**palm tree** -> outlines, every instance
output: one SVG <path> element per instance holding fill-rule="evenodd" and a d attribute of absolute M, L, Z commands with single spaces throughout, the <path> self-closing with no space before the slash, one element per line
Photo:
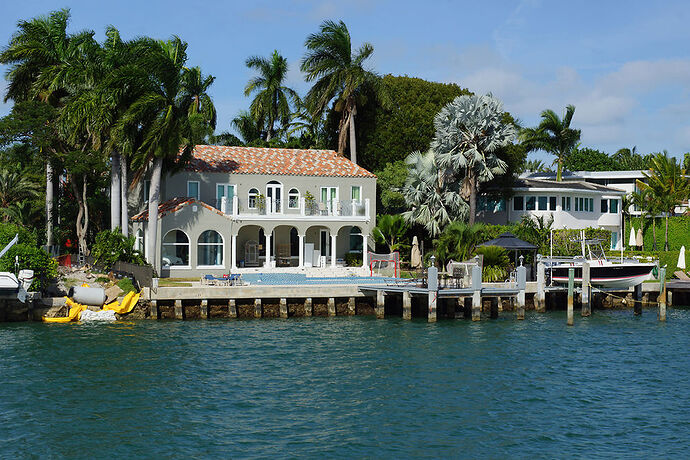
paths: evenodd
<path fill-rule="evenodd" d="M 301 62 L 301 68 L 307 82 L 316 81 L 306 96 L 306 101 L 314 116 L 320 116 L 326 110 L 333 99 L 335 99 L 334 111 L 342 113 L 339 124 L 338 153 L 343 156 L 347 140 L 347 133 L 349 128 L 350 160 L 357 164 L 355 121 L 357 106 L 363 102 L 362 90 L 365 86 L 371 89 L 376 98 L 380 100 L 384 106 L 388 106 L 390 99 L 386 88 L 377 74 L 363 68 L 363 63 L 373 54 L 373 46 L 369 43 L 365 43 L 353 54 L 349 31 L 343 21 L 336 22 L 328 20 L 322 23 L 319 32 L 308 36 L 305 42 L 307 52 Z"/>
<path fill-rule="evenodd" d="M 245 111 L 241 111 L 236 117 L 232 119 L 231 124 L 239 133 L 244 144 L 248 144 L 262 137 L 263 135 L 261 125 L 256 122 L 249 112 Z"/>
<path fill-rule="evenodd" d="M 0 64 L 10 65 L 6 75 L 8 83 L 4 101 L 12 100 L 16 102 L 30 100 L 38 100 L 49 103 L 52 107 L 62 107 L 66 98 L 70 93 L 69 88 L 76 85 L 81 81 L 88 80 L 92 75 L 83 64 L 85 60 L 74 59 L 84 52 L 84 48 L 93 45 L 93 32 L 87 31 L 69 35 L 66 30 L 70 15 L 68 8 L 51 12 L 49 16 L 41 16 L 28 21 L 19 21 L 18 30 L 12 37 L 9 44 L 0 54 Z M 54 205 L 53 200 L 54 176 L 51 158 L 46 155 L 46 245 L 53 246 L 53 217 Z M 58 152 L 58 146 L 51 146 L 50 152 L 54 158 Z"/>
<path fill-rule="evenodd" d="M 436 242 L 435 254 L 443 266 L 451 259 L 458 261 L 466 260 L 470 258 L 476 247 L 482 241 L 486 224 L 480 223 L 469 225 L 462 221 L 454 221 L 446 227 Z"/>
<path fill-rule="evenodd" d="M 38 185 L 25 178 L 18 172 L 5 169 L 0 169 L 0 208 L 7 210 L 13 204 L 21 203 L 28 198 L 38 195 Z M 9 215 L 4 215 L 4 221 L 9 220 Z"/>
<path fill-rule="evenodd" d="M 667 152 L 655 154 L 651 162 L 649 172 L 643 172 L 646 182 L 639 182 L 638 185 L 641 189 L 650 188 L 653 199 L 664 213 L 665 219 L 665 239 L 664 250 L 669 251 L 668 236 L 668 223 L 669 215 L 674 212 L 675 207 L 690 197 L 690 181 L 686 175 L 686 171 L 679 163 L 675 157 L 669 157 Z"/>
<path fill-rule="evenodd" d="M 582 131 L 570 128 L 575 109 L 574 105 L 568 105 L 562 119 L 551 109 L 545 110 L 541 113 L 541 123 L 535 128 L 527 128 L 522 130 L 520 134 L 523 144 L 527 147 L 529 151 L 536 150 L 543 150 L 557 156 L 557 181 L 561 181 L 562 175 L 563 162 L 565 158 L 577 145 L 581 136 Z"/>
<path fill-rule="evenodd" d="M 377 217 L 377 226 L 373 229 L 372 234 L 377 243 L 386 245 L 391 253 L 396 251 L 400 252 L 404 246 L 401 240 L 405 237 L 409 228 L 408 225 L 402 216 L 398 215 L 385 215 Z"/>
<path fill-rule="evenodd" d="M 283 85 L 288 69 L 288 61 L 275 50 L 269 59 L 257 56 L 253 56 L 247 59 L 245 63 L 248 68 L 257 70 L 260 74 L 250 79 L 245 88 L 245 96 L 249 96 L 252 92 L 257 92 L 250 106 L 250 114 L 257 124 L 266 126 L 266 141 L 270 141 L 275 133 L 274 126 L 277 121 L 283 129 L 287 126 L 291 113 L 289 100 L 295 103 L 300 99 L 295 91 Z"/>
<path fill-rule="evenodd" d="M 460 96 L 447 105 L 436 115 L 434 122 L 436 129 L 435 137 L 432 142 L 432 149 L 437 153 L 439 167 L 448 169 L 451 175 L 462 180 L 462 196 L 469 204 L 469 225 L 474 224 L 476 215 L 476 195 L 479 184 L 492 180 L 496 176 L 506 172 L 507 164 L 496 156 L 496 151 L 500 148 L 509 145 L 516 135 L 516 129 L 512 124 L 503 122 L 504 111 L 501 102 L 489 94 L 484 96 Z"/>
<path fill-rule="evenodd" d="M 149 214 L 147 239 L 150 250 L 147 256 L 151 265 L 158 266 L 156 252 L 158 209 L 160 198 L 160 181 L 164 165 L 173 168 L 182 166 L 192 155 L 194 143 L 208 133 L 208 129 L 212 122 L 203 113 L 198 113 L 190 109 L 196 96 L 205 99 L 207 95 L 189 94 L 185 82 L 185 65 L 187 58 L 187 44 L 177 37 L 165 42 L 146 39 L 138 45 L 141 49 L 139 62 L 133 71 L 139 72 L 142 91 L 125 112 L 118 123 L 118 129 L 122 131 L 139 127 L 141 139 L 133 158 L 133 164 L 137 172 L 135 181 L 150 167 L 151 175 L 148 212 Z"/>
<path fill-rule="evenodd" d="M 401 214 L 409 223 L 423 226 L 432 237 L 438 236 L 451 221 L 465 216 L 468 210 L 467 203 L 461 198 L 459 183 L 453 180 L 445 169 L 438 167 L 437 156 L 433 149 L 423 154 L 417 151 L 410 154 L 405 161 L 409 169 L 409 174 L 401 191 L 410 209 Z"/>

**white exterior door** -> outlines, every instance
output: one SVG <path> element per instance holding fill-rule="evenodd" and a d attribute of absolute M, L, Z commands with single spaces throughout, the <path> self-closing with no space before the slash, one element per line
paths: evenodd
<path fill-rule="evenodd" d="M 266 191 L 266 208 L 268 214 L 277 214 L 282 213 L 282 192 L 283 186 L 279 182 L 272 181 L 267 184 Z"/>

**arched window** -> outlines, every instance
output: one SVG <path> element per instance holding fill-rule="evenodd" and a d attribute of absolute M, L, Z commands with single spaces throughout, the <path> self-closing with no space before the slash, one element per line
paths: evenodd
<path fill-rule="evenodd" d="M 258 189 L 254 188 L 253 188 L 249 190 L 248 197 L 248 208 L 251 209 L 256 209 L 257 207 L 259 193 Z"/>
<path fill-rule="evenodd" d="M 162 243 L 162 259 L 163 265 L 176 266 L 189 266 L 189 253 L 190 249 L 189 244 L 189 240 L 186 234 L 180 230 L 170 230 L 165 236 Z"/>
<path fill-rule="evenodd" d="M 197 258 L 197 266 L 222 266 L 223 264 L 224 245 L 223 240 L 220 234 L 213 230 L 207 230 L 202 233 L 199 238 L 197 248 L 198 257 Z"/>
<path fill-rule="evenodd" d="M 363 237 L 360 227 L 353 226 L 350 230 L 349 237 L 350 235 L 350 252 L 361 252 L 363 248 Z"/>
<path fill-rule="evenodd" d="M 291 209 L 295 209 L 299 208 L 299 191 L 295 188 L 293 188 L 289 190 L 288 195 L 288 207 Z"/>
<path fill-rule="evenodd" d="M 136 233 L 135 244 L 135 249 L 145 255 L 144 233 L 142 229 L 138 229 Z"/>

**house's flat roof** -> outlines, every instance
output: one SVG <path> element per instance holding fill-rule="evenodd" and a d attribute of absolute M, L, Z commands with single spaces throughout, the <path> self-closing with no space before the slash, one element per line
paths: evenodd
<path fill-rule="evenodd" d="M 375 178 L 375 175 L 332 150 L 313 150 L 224 146 L 199 145 L 194 148 L 193 156 L 185 170 L 196 172 L 219 172 L 237 174 L 255 174 L 305 176 L 343 177 L 358 177 Z"/>
<path fill-rule="evenodd" d="M 570 180 L 562 182 L 558 182 L 554 180 L 532 179 L 524 179 L 520 178 L 515 181 L 512 187 L 513 190 L 528 190 L 543 189 L 547 190 L 595 192 L 618 194 L 626 193 L 622 190 L 584 181 Z"/>

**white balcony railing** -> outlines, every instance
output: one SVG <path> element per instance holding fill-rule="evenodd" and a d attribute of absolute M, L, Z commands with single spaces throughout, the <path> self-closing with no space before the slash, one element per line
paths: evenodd
<path fill-rule="evenodd" d="M 234 196 L 231 201 L 224 197 L 217 200 L 216 207 L 225 214 L 235 216 L 281 216 L 298 218 L 303 217 L 322 217 L 326 218 L 341 217 L 369 218 L 370 208 L 370 200 L 366 199 L 362 202 L 355 200 L 347 200 L 343 201 L 335 200 L 326 201 L 308 200 L 301 198 L 297 200 L 290 201 L 260 197 L 249 199 L 244 199 Z"/>

